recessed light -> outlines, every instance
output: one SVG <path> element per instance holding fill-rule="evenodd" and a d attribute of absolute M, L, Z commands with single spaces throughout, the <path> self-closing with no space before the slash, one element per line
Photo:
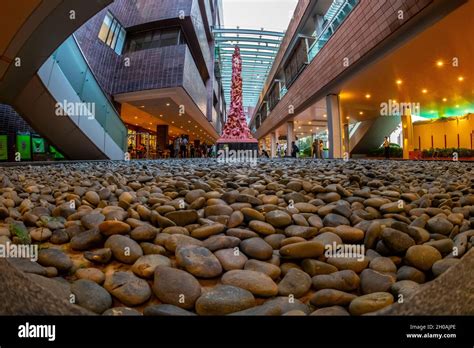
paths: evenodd
<path fill-rule="evenodd" d="M 347 116 L 346 119 L 349 120 L 350 118 L 351 117 Z"/>
<path fill-rule="evenodd" d="M 444 64 L 445 63 L 441 60 L 438 60 L 436 63 L 436 64 L 438 67 L 442 67 Z"/>
<path fill-rule="evenodd" d="M 326 118 L 327 116 L 327 114 L 325 114 L 322 116 Z"/>
<path fill-rule="evenodd" d="M 172 125 L 173 124 L 176 122 L 172 121 Z"/>
<path fill-rule="evenodd" d="M 161 114 L 158 116 L 163 117 L 163 115 Z"/>
<path fill-rule="evenodd" d="M 398 79 L 397 81 L 396 79 L 396 84 L 399 85 L 400 85 L 404 82 L 402 80 Z"/>
<path fill-rule="evenodd" d="M 366 99 L 370 99 L 371 97 L 371 95 L 370 94 L 366 94 L 365 97 Z"/>
<path fill-rule="evenodd" d="M 143 105 L 141 105 L 140 108 L 145 108 L 145 106 Z"/>
<path fill-rule="evenodd" d="M 443 102 L 447 102 L 447 98 L 443 98 L 442 100 Z"/>
<path fill-rule="evenodd" d="M 138 119 L 137 115 L 136 117 L 135 115 L 134 119 Z"/>
<path fill-rule="evenodd" d="M 359 115 L 363 115 L 364 113 L 365 112 L 361 111 L 360 110 Z"/>
<path fill-rule="evenodd" d="M 462 82 L 463 80 L 464 82 L 464 77 L 463 76 L 459 76 L 458 79 L 458 81 Z"/>
<path fill-rule="evenodd" d="M 189 121 L 188 119 L 188 123 L 191 123 L 190 119 Z"/>
<path fill-rule="evenodd" d="M 166 103 L 166 106 L 170 106 L 170 103 Z"/>
<path fill-rule="evenodd" d="M 309 120 L 308 125 L 311 125 L 313 123 L 310 121 Z"/>
<path fill-rule="evenodd" d="M 425 94 L 429 91 L 427 89 L 423 89 L 422 92 L 424 94 Z"/>

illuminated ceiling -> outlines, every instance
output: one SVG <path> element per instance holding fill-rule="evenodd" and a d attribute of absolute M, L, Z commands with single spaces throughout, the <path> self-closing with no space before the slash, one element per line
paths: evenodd
<path fill-rule="evenodd" d="M 459 116 L 474 112 L 474 39 L 474 28 L 472 21 L 474 14 L 474 0 L 468 2 L 420 34 L 398 49 L 389 53 L 377 62 L 369 66 L 362 72 L 343 86 L 340 96 L 344 114 L 359 120 L 370 118 L 380 115 L 381 103 L 386 103 L 390 100 L 400 103 L 418 103 L 421 109 L 420 116 L 428 118 Z"/>
<path fill-rule="evenodd" d="M 227 105 L 230 105 L 230 94 L 232 74 L 232 56 L 236 44 L 240 49 L 242 60 L 243 98 L 243 103 L 244 107 L 255 107 L 258 101 L 259 96 L 280 46 L 281 41 L 284 36 L 283 32 L 246 29 L 217 28 L 213 30 L 215 36 L 216 48 L 216 64 L 221 76 L 223 86 Z"/>

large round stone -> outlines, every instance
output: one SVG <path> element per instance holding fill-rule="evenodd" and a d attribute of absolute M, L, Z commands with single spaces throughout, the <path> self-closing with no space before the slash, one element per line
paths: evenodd
<path fill-rule="evenodd" d="M 360 315 L 368 313 L 374 312 L 392 304 L 394 301 L 393 295 L 389 293 L 385 292 L 377 292 L 361 296 L 356 298 L 350 303 L 349 310 L 352 315 Z"/>
<path fill-rule="evenodd" d="M 280 255 L 291 258 L 312 258 L 317 257 L 323 254 L 324 248 L 323 244 L 317 241 L 310 241 L 308 242 L 301 242 L 289 244 L 284 246 L 280 248 Z"/>
<path fill-rule="evenodd" d="M 238 269 L 243 269 L 245 264 L 248 259 L 244 254 L 237 249 L 229 248 L 231 249 L 223 249 L 219 250 L 214 253 L 224 269 L 226 271 Z"/>
<path fill-rule="evenodd" d="M 372 269 L 366 269 L 361 272 L 360 277 L 360 285 L 362 293 L 366 294 L 378 292 L 388 292 L 390 288 L 395 282 L 394 276 L 384 273 L 379 272 Z"/>
<path fill-rule="evenodd" d="M 325 289 L 334 289 L 347 292 L 353 291 L 358 289 L 360 282 L 360 278 L 354 271 L 350 270 L 342 270 L 344 271 L 339 271 L 329 274 L 323 274 L 317 275 L 312 278 L 312 283 L 314 288 L 318 290 Z"/>
<path fill-rule="evenodd" d="M 273 253 L 273 250 L 271 246 L 261 238 L 257 237 L 253 237 L 245 240 L 240 243 L 240 248 L 248 257 L 253 258 L 260 260 L 267 260 L 271 258 Z"/>
<path fill-rule="evenodd" d="M 385 228 L 382 233 L 382 238 L 385 245 L 392 250 L 397 253 L 406 251 L 411 246 L 415 245 L 415 241 L 407 234 L 403 232 L 390 228 Z"/>
<path fill-rule="evenodd" d="M 275 283 L 270 277 L 263 273 L 247 270 L 233 270 L 228 272 L 227 272 L 222 276 L 221 281 L 224 284 L 236 286 L 245 289 L 249 291 L 255 295 L 265 297 L 275 296 L 278 292 L 278 287 Z"/>
<path fill-rule="evenodd" d="M 169 267 L 159 266 L 157 268 L 156 266 L 153 286 L 153 290 L 158 299 L 164 303 L 171 304 L 186 309 L 192 309 L 196 301 L 201 296 L 201 286 L 194 276 L 182 270 Z"/>
<path fill-rule="evenodd" d="M 310 302 L 314 305 L 318 307 L 335 306 L 333 305 L 345 306 L 351 303 L 357 296 L 349 293 L 337 290 L 331 289 L 324 289 L 318 291 L 311 297 Z"/>
<path fill-rule="evenodd" d="M 296 298 L 300 298 L 308 292 L 311 286 L 311 277 L 306 273 L 301 270 L 295 268 L 291 268 L 286 274 L 283 278 L 278 285 L 279 295 L 285 296 L 292 295 Z"/>
<path fill-rule="evenodd" d="M 265 214 L 265 218 L 267 222 L 271 224 L 273 226 L 279 228 L 287 226 L 291 224 L 292 220 L 291 216 L 287 213 L 283 211 L 279 210 L 274 210 Z"/>
<path fill-rule="evenodd" d="M 139 278 L 132 273 L 119 271 L 113 273 L 107 274 L 104 284 L 105 289 L 125 305 L 130 306 L 134 306 L 139 305 L 147 301 L 151 295 L 151 291 L 148 283 L 144 280 Z"/>
<path fill-rule="evenodd" d="M 405 256 L 405 260 L 411 265 L 423 271 L 427 271 L 431 269 L 431 268 L 435 262 L 441 260 L 442 257 L 439 251 L 435 248 L 431 246 L 427 245 L 415 245 L 410 247 L 407 251 Z"/>
<path fill-rule="evenodd" d="M 139 257 L 133 265 L 131 269 L 137 276 L 144 278 L 152 278 L 154 274 L 156 267 L 161 266 L 171 266 L 171 262 L 169 258 L 165 256 L 156 254 L 149 254 L 151 255 L 146 255 Z"/>
<path fill-rule="evenodd" d="M 41 249 L 38 254 L 38 263 L 43 266 L 48 267 L 54 267 L 61 271 L 68 271 L 73 265 L 73 263 L 69 256 L 62 251 L 58 249 L 49 248 L 47 249 Z"/>
<path fill-rule="evenodd" d="M 74 303 L 91 311 L 95 313 L 100 314 L 112 306 L 112 298 L 110 294 L 101 286 L 94 282 L 90 280 L 85 279 L 81 279 L 74 282 L 71 286 L 71 291 L 75 297 L 75 301 Z"/>
<path fill-rule="evenodd" d="M 111 235 L 107 240 L 104 246 L 112 251 L 114 258 L 123 263 L 128 264 L 133 264 L 139 257 L 143 256 L 143 252 L 139 244 L 130 238 L 122 235 Z"/>
<path fill-rule="evenodd" d="M 176 250 L 176 260 L 179 266 L 183 267 L 189 272 L 198 277 L 205 278 L 212 278 L 222 274 L 222 268 L 221 264 L 214 254 L 207 249 L 203 247 L 191 245 L 185 245 L 183 246 L 178 246 Z"/>
<path fill-rule="evenodd" d="M 224 315 L 236 312 L 250 308 L 256 305 L 254 296 L 251 292 L 242 288 L 228 285 L 220 285 L 203 294 L 196 302 L 196 312 L 200 315 Z"/>

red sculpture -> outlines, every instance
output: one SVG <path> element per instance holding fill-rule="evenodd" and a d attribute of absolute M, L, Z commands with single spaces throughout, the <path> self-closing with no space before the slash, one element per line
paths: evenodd
<path fill-rule="evenodd" d="M 242 79 L 241 75 L 242 67 L 242 60 L 240 54 L 240 50 L 238 46 L 235 46 L 235 50 L 232 59 L 232 75 L 231 98 L 231 104 L 229 110 L 227 121 L 224 127 L 222 135 L 217 142 L 218 143 L 240 142 L 245 143 L 257 143 L 258 141 L 252 137 L 250 130 L 247 124 L 246 118 L 243 111 L 242 88 Z"/>

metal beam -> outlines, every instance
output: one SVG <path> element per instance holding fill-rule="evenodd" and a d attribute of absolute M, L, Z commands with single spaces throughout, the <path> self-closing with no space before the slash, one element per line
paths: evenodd
<path fill-rule="evenodd" d="M 256 45 L 249 44 L 242 44 L 238 45 L 241 50 L 253 49 L 258 50 L 264 50 L 273 51 L 277 52 L 279 50 L 279 46 Z M 218 44 L 218 48 L 222 50 L 228 49 L 230 50 L 234 50 L 235 46 L 236 45 L 228 43 L 226 42 L 222 42 Z"/>
<path fill-rule="evenodd" d="M 224 28 L 220 27 L 222 28 L 214 28 L 213 31 L 216 34 L 228 34 L 226 33 L 239 34 L 260 35 L 275 36 L 280 37 L 284 37 L 285 33 L 284 32 L 274 31 L 258 30 L 252 29 L 228 28 Z"/>
<path fill-rule="evenodd" d="M 216 37 L 214 41 L 218 43 L 221 42 L 253 42 L 268 43 L 280 45 L 281 41 L 282 40 L 272 39 L 258 38 L 250 37 Z"/>

